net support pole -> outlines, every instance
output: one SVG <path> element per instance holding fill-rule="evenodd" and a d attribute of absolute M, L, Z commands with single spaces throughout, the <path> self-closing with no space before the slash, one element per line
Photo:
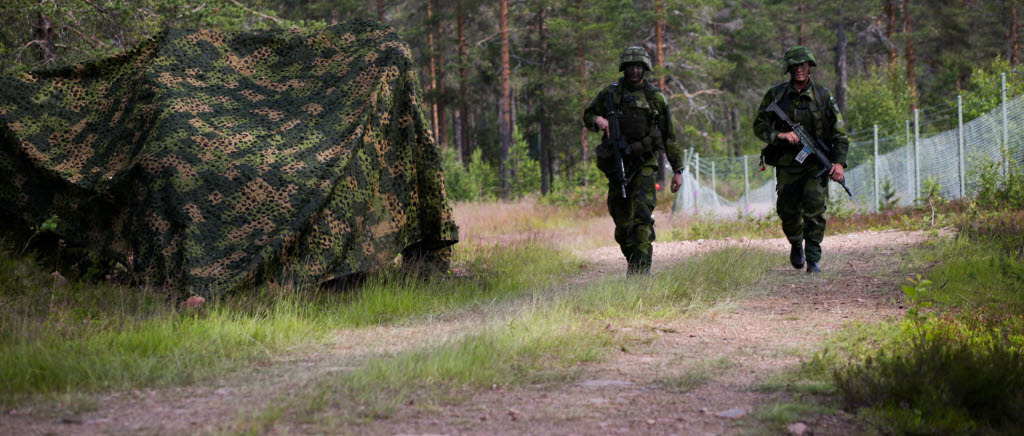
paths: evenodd
<path fill-rule="evenodd" d="M 904 147 L 906 156 L 905 161 L 906 178 L 908 182 L 907 185 L 907 189 L 914 189 L 914 184 L 911 180 L 912 171 L 910 167 L 912 160 L 912 150 L 910 128 L 911 121 L 909 119 L 905 121 L 905 133 L 906 131 L 905 147 Z"/>
<path fill-rule="evenodd" d="M 714 194 L 715 203 L 714 206 L 717 210 L 718 205 L 719 207 L 718 199 L 716 183 L 717 178 L 716 175 L 716 168 L 715 161 L 711 160 L 711 181 L 712 191 Z"/>
<path fill-rule="evenodd" d="M 1001 114 L 1002 140 L 1000 149 L 1002 162 L 1002 169 L 1004 177 L 1007 173 L 1009 163 L 1007 158 L 1008 136 L 1007 96 L 1006 73 L 1001 73 Z"/>
<path fill-rule="evenodd" d="M 876 123 L 873 127 L 873 175 L 874 197 L 873 210 L 878 213 L 879 210 L 879 149 L 878 130 L 878 126 Z"/>
<path fill-rule="evenodd" d="M 748 156 L 744 154 L 743 159 L 744 185 L 744 214 L 747 214 L 749 211 L 749 195 Z"/>
<path fill-rule="evenodd" d="M 965 195 L 965 145 L 963 125 L 963 109 L 962 96 L 958 94 L 957 98 L 958 120 L 958 167 L 959 189 L 959 197 L 964 199 Z"/>
<path fill-rule="evenodd" d="M 915 108 L 914 113 L 914 181 L 914 199 L 920 198 L 920 179 L 921 175 L 920 166 L 920 149 L 919 151 L 920 135 L 919 110 Z"/>
<path fill-rule="evenodd" d="M 694 208 L 695 212 L 699 211 L 699 196 L 700 187 L 699 183 L 700 177 L 700 162 L 699 153 L 695 153 L 694 156 L 695 161 L 694 172 L 695 183 L 694 194 Z"/>

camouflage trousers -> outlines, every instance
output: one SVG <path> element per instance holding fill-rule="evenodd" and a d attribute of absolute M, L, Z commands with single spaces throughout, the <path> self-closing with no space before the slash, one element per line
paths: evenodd
<path fill-rule="evenodd" d="M 656 203 L 655 188 L 654 190 L 656 167 L 645 165 L 633 170 L 626 188 L 626 199 L 622 198 L 619 183 L 610 180 L 607 201 L 608 209 L 615 225 L 614 237 L 627 261 L 627 274 L 645 274 L 650 271 L 652 260 L 652 243 L 655 239 L 653 212 Z"/>
<path fill-rule="evenodd" d="M 819 262 L 822 253 L 821 246 L 826 226 L 825 212 L 828 195 L 827 179 L 813 177 L 820 168 L 810 167 L 777 167 L 777 192 L 778 196 L 776 208 L 784 233 L 791 244 L 804 243 L 805 258 L 809 262 Z"/>

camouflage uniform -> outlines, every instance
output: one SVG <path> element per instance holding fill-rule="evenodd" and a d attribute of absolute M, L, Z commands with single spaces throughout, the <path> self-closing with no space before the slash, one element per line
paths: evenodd
<path fill-rule="evenodd" d="M 827 224 L 824 216 L 828 194 L 828 176 L 816 179 L 812 177 L 822 169 L 822 165 L 813 158 L 808 158 L 801 164 L 794 159 L 802 147 L 798 144 L 791 144 L 783 140 L 776 140 L 779 133 L 792 130 L 766 109 L 774 99 L 793 122 L 805 126 L 810 134 L 833 146 L 832 162 L 847 167 L 848 140 L 842 116 L 830 91 L 811 81 L 800 91 L 796 91 L 789 82 L 780 83 L 769 90 L 761 101 L 753 127 L 755 134 L 768 144 L 765 154 L 773 157 L 767 158 L 766 162 L 775 165 L 777 170 L 777 211 L 785 234 L 790 243 L 797 248 L 803 241 L 807 263 L 817 263 L 821 257 L 821 245 Z M 790 66 L 806 62 L 815 65 L 812 54 L 800 46 L 789 49 L 782 65 L 787 72 Z"/>
<path fill-rule="evenodd" d="M 655 239 L 653 212 L 656 202 L 655 182 L 658 152 L 664 150 L 674 171 L 682 170 L 682 161 L 666 99 L 659 89 L 645 80 L 638 86 L 631 86 L 622 77 L 618 81 L 605 87 L 584 110 L 583 119 L 586 126 L 593 131 L 599 130 L 595 122 L 597 116 L 607 117 L 605 94 L 612 91 L 613 101 L 620 114 L 619 119 L 620 130 L 631 150 L 630 155 L 623 157 L 627 181 L 626 198 L 622 198 L 620 184 L 609 177 L 607 204 L 609 212 L 615 224 L 614 237 L 627 261 L 629 273 L 649 273 L 652 260 L 652 243 Z M 643 49 L 638 47 L 628 47 L 620 59 L 620 72 L 629 62 L 643 62 L 646 71 L 650 71 L 650 61 Z"/>

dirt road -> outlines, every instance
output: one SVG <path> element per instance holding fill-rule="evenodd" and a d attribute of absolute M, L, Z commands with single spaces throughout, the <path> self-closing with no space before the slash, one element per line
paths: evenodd
<path fill-rule="evenodd" d="M 788 246 L 784 240 L 727 240 L 656 243 L 655 271 L 701 252 L 731 244 L 762 248 L 780 254 L 771 287 L 758 295 L 725 304 L 699 315 L 662 324 L 645 331 L 629 331 L 631 327 L 608 325 L 609 329 L 643 338 L 636 347 L 612 353 L 599 363 L 584 365 L 576 382 L 465 392 L 441 405 L 406 404 L 386 419 L 339 423 L 327 432 L 349 434 L 699 434 L 785 433 L 787 427 L 817 434 L 845 434 L 858 432 L 851 417 L 839 410 L 814 415 L 804 423 L 768 421 L 756 411 L 795 400 L 787 391 L 757 389 L 782 371 L 792 370 L 824 341 L 851 322 L 875 322 L 901 316 L 898 286 L 908 272 L 901 270 L 901 259 L 910 248 L 930 238 L 923 232 L 884 231 L 829 236 L 824 243 L 823 274 L 810 276 L 787 265 Z M 479 327 L 479 319 L 361 329 L 342 332 L 326 351 L 292 356 L 229 377 L 216 385 L 79 396 L 56 404 L 40 403 L 5 412 L 0 418 L 0 434 L 137 434 L 232 433 L 244 427 L 273 434 L 314 432 L 304 423 L 278 419 L 271 428 L 263 428 L 248 415 L 265 411 L 275 398 L 326 372 L 347 370 L 372 353 L 401 351 L 422 345 L 427 338 L 456 337 Z M 579 253 L 591 264 L 581 280 L 623 273 L 625 266 L 617 247 L 604 247 Z M 811 393 L 804 401 L 816 400 Z"/>

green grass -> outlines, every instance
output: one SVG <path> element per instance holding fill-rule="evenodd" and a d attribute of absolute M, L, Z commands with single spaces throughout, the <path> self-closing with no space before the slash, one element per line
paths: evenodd
<path fill-rule="evenodd" d="M 577 269 L 579 261 L 569 254 L 534 245 L 483 249 L 464 267 L 469 277 L 422 279 L 387 270 L 372 274 L 360 287 L 342 293 L 307 289 L 299 286 L 261 288 L 248 295 L 240 295 L 206 303 L 200 310 L 179 310 L 170 299 L 154 291 L 100 284 L 59 284 L 27 258 L 9 255 L 0 261 L 0 403 L 7 404 L 30 394 L 185 384 L 272 359 L 298 347 L 311 347 L 329 340 L 329 333 L 339 328 L 403 322 L 420 317 L 456 316 L 457 312 L 490 305 L 497 301 L 524 297 L 552 286 Z"/>
<path fill-rule="evenodd" d="M 773 262 L 767 253 L 732 247 L 707 253 L 646 278 L 615 278 L 589 284 L 565 292 L 536 295 L 522 311 L 481 331 L 395 355 L 382 355 L 372 359 L 360 368 L 345 374 L 325 376 L 280 400 L 292 405 L 286 415 L 329 428 L 335 425 L 390 417 L 412 397 L 420 408 L 457 395 L 460 391 L 491 387 L 554 382 L 563 383 L 577 377 L 579 365 L 601 359 L 606 352 L 623 348 L 638 338 L 604 329 L 608 323 L 639 325 L 693 313 L 727 300 L 757 292 L 757 283 Z M 700 364 L 689 377 L 696 383 L 708 380 L 712 372 L 730 366 L 730 361 L 723 359 Z M 271 407 L 264 417 L 280 413 Z"/>

